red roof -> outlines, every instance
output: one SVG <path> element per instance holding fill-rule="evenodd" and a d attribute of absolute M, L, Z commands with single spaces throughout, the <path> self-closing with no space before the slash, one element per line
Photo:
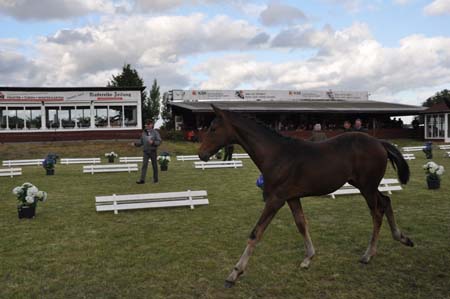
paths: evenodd
<path fill-rule="evenodd" d="M 433 113 L 437 113 L 450 112 L 450 107 L 444 102 L 439 103 L 435 104 L 423 112 L 425 114 Z"/>

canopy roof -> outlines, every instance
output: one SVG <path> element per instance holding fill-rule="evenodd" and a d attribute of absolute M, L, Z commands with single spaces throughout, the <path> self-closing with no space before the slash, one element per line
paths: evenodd
<path fill-rule="evenodd" d="M 220 101 L 204 102 L 169 102 L 170 105 L 188 110 L 194 113 L 208 113 L 213 111 L 211 105 L 213 104 L 220 108 L 237 112 L 254 113 L 298 113 L 302 112 L 309 113 L 342 113 L 340 114 L 357 113 L 384 114 L 397 115 L 413 115 L 418 114 L 426 109 L 425 107 L 393 103 L 370 101 L 362 101 L 358 102 L 352 101 L 241 101 Z"/>

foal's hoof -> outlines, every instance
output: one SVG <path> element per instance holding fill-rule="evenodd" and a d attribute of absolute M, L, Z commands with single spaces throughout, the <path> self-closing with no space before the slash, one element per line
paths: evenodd
<path fill-rule="evenodd" d="M 226 280 L 224 286 L 226 288 L 232 288 L 235 284 L 235 282 Z"/>
<path fill-rule="evenodd" d="M 412 240 L 407 237 L 406 237 L 404 241 L 402 243 L 407 246 L 412 247 L 414 247 L 414 242 L 413 244 Z"/>
<path fill-rule="evenodd" d="M 359 262 L 363 264 L 369 264 L 370 258 L 371 257 L 369 257 L 364 256 L 360 258 Z"/>
<path fill-rule="evenodd" d="M 309 259 L 305 260 L 307 259 L 303 260 L 301 264 L 300 263 L 300 268 L 304 269 L 308 269 L 310 265 L 310 261 Z"/>

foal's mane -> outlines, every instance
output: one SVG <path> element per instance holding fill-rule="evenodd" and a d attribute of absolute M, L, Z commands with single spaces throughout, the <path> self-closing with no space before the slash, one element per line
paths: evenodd
<path fill-rule="evenodd" d="M 237 118 L 249 123 L 255 123 L 256 125 L 255 127 L 259 129 L 263 132 L 268 133 L 272 136 L 278 138 L 280 138 L 286 141 L 291 142 L 297 142 L 300 140 L 287 136 L 281 134 L 271 127 L 267 125 L 267 124 L 253 116 L 238 114 L 240 113 L 231 112 L 232 116 L 237 116 Z"/>

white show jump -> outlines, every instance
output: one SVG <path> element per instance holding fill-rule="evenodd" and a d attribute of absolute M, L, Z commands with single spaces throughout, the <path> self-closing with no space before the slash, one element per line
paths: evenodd
<path fill-rule="evenodd" d="M 12 178 L 14 176 L 22 175 L 22 168 L 3 168 L 5 169 L 0 169 L 0 177 L 3 176 L 10 176 Z"/>
<path fill-rule="evenodd" d="M 176 159 L 179 161 L 199 161 L 200 159 L 198 155 L 179 155 L 181 156 L 176 156 Z"/>
<path fill-rule="evenodd" d="M 401 149 L 405 152 L 420 151 L 421 151 L 426 147 L 424 146 L 414 146 L 410 147 L 404 147 Z"/>
<path fill-rule="evenodd" d="M 442 144 L 444 145 L 439 145 L 439 149 L 444 150 L 450 150 L 450 144 Z"/>
<path fill-rule="evenodd" d="M 405 160 L 412 160 L 416 159 L 415 155 L 412 153 L 405 153 L 407 154 L 402 154 Z"/>
<path fill-rule="evenodd" d="M 232 158 L 235 159 L 250 158 L 250 156 L 246 153 L 233 153 Z"/>
<path fill-rule="evenodd" d="M 136 164 L 102 164 L 98 165 L 87 165 L 83 166 L 83 173 L 91 173 L 89 174 L 100 173 L 121 172 L 127 172 L 131 173 L 133 171 L 138 171 L 138 165 Z"/>
<path fill-rule="evenodd" d="M 238 160 L 234 160 L 230 161 L 213 161 L 205 162 L 201 161 L 197 162 L 194 162 L 194 167 L 197 169 L 201 169 L 203 170 L 213 168 L 238 168 L 243 167 L 243 165 L 242 161 Z"/>
<path fill-rule="evenodd" d="M 61 158 L 60 161 L 61 164 L 66 164 L 64 165 L 73 164 L 97 164 L 101 163 L 101 162 L 100 158 Z"/>
<path fill-rule="evenodd" d="M 397 191 L 402 190 L 402 188 L 398 180 L 396 179 L 382 179 L 379 186 L 378 190 L 382 192 L 387 192 L 392 195 L 392 191 Z M 329 194 L 333 199 L 334 199 L 336 195 L 337 195 L 360 194 L 360 190 L 353 186 L 347 183 L 346 183 L 339 189 Z"/>
<path fill-rule="evenodd" d="M 189 190 L 182 192 L 156 193 L 140 194 L 118 195 L 114 194 L 110 196 L 96 196 L 95 199 L 97 212 L 108 211 L 112 211 L 116 214 L 121 210 L 143 209 L 148 208 L 178 207 L 183 206 L 188 206 L 192 209 L 197 205 L 208 205 L 209 203 L 207 196 L 207 191 L 204 190 L 194 191 Z"/>
<path fill-rule="evenodd" d="M 135 163 L 139 162 L 143 162 L 143 158 L 142 156 L 140 157 L 119 157 L 119 162 L 122 163 L 129 163 L 131 162 Z"/>
<path fill-rule="evenodd" d="M 10 167 L 15 166 L 25 166 L 32 165 L 41 166 L 44 160 L 45 159 L 27 159 L 25 160 L 6 160 L 2 161 L 2 166 Z"/>

